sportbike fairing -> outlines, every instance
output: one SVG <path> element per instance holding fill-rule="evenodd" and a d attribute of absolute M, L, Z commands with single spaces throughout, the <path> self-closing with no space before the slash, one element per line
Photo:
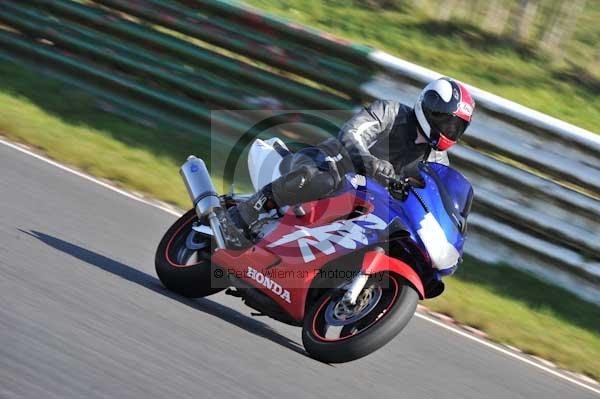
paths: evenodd
<path fill-rule="evenodd" d="M 440 164 L 427 163 L 423 165 L 421 173 L 426 185 L 421 189 L 414 188 L 404 201 L 394 199 L 386 188 L 370 178 L 354 174 L 348 174 L 342 187 L 330 198 L 308 204 L 309 216 L 304 218 L 284 217 L 280 226 L 265 237 L 262 245 L 267 251 L 275 253 L 293 264 L 310 263 L 324 256 L 334 258 L 370 245 L 388 240 L 389 226 L 393 223 L 399 223 L 423 252 L 440 275 L 452 274 L 460 260 L 463 248 L 466 219 L 472 196 L 472 188 L 462 175 L 450 168 Z M 353 209 L 362 208 L 362 212 L 353 215 Z"/>

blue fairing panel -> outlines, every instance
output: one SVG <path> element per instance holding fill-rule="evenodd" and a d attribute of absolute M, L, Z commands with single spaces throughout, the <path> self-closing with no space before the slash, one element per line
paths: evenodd
<path fill-rule="evenodd" d="M 421 173 L 426 183 L 425 188 L 415 190 L 422 198 L 444 231 L 448 240 L 460 251 L 462 251 L 466 226 L 466 221 L 472 200 L 473 196 L 473 190 L 471 184 L 459 172 L 445 165 L 434 163 L 425 163 L 421 169 Z"/>
<path fill-rule="evenodd" d="M 347 174 L 346 184 L 340 191 L 354 190 L 359 197 L 363 198 L 374 205 L 373 213 L 390 225 L 395 219 L 405 226 L 412 240 L 426 252 L 426 248 L 419 235 L 418 231 L 423 228 L 427 214 L 430 213 L 440 226 L 449 243 L 461 254 L 463 249 L 466 220 L 473 194 L 472 186 L 461 174 L 451 168 L 441 164 L 431 163 L 424 163 L 421 168 L 421 174 L 425 182 L 425 187 L 421 189 L 414 188 L 405 200 L 401 201 L 393 198 L 385 187 L 370 178 L 356 179 L 353 174 Z M 369 237 L 369 241 L 376 242 L 384 237 Z M 454 269 L 445 270 L 450 274 Z"/>
<path fill-rule="evenodd" d="M 446 190 L 453 203 L 454 209 L 460 213 L 462 217 L 467 217 L 470 210 L 473 197 L 473 188 L 466 178 L 461 174 L 455 170 L 445 165 L 434 163 L 428 163 L 429 168 L 439 177 L 439 179 Z"/>

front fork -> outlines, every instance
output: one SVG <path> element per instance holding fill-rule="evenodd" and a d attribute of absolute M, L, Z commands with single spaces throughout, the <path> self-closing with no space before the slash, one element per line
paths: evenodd
<path fill-rule="evenodd" d="M 369 278 L 369 275 L 364 273 L 362 270 L 360 271 L 347 286 L 348 287 L 342 299 L 346 304 L 351 305 L 355 305 L 359 295 L 361 293 Z"/>
<path fill-rule="evenodd" d="M 342 299 L 346 304 L 351 305 L 355 305 L 359 295 L 364 288 L 370 276 L 369 277 L 368 271 L 369 265 L 365 265 L 364 260 L 360 271 L 346 286 L 347 290 L 344 295 Z M 384 249 L 380 247 L 374 248 L 374 252 L 381 253 L 385 253 Z"/>
<path fill-rule="evenodd" d="M 356 275 L 348 285 L 346 285 L 347 289 L 342 300 L 351 305 L 355 305 L 358 297 L 360 293 L 364 288 L 370 276 L 377 273 L 390 272 L 397 274 L 408 281 L 418 292 L 420 299 L 424 299 L 425 297 L 423 284 L 421 279 L 414 269 L 405 263 L 397 259 L 387 256 L 382 248 L 377 248 L 364 254 L 362 266 L 360 272 Z"/>

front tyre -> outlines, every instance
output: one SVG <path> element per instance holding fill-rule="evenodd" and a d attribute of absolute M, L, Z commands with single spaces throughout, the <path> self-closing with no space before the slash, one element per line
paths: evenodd
<path fill-rule="evenodd" d="M 213 287 L 211 283 L 216 281 L 212 278 L 216 269 L 210 262 L 211 250 L 214 244 L 210 236 L 196 232 L 191 228 L 199 221 L 196 212 L 192 209 L 179 218 L 164 235 L 157 249 L 155 260 L 156 271 L 159 278 L 166 288 L 183 296 L 194 298 L 207 296 L 221 291 L 225 287 Z"/>
<path fill-rule="evenodd" d="M 374 275 L 370 278 L 359 296 L 355 306 L 351 306 L 342 301 L 343 294 L 333 289 L 315 302 L 305 317 L 302 335 L 304 347 L 313 358 L 328 363 L 343 363 L 363 357 L 382 347 L 396 336 L 408 323 L 414 314 L 419 299 L 418 292 L 407 282 L 395 274 Z"/>

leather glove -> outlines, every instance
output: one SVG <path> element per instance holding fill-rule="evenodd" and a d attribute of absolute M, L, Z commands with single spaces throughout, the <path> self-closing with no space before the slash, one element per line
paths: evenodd
<path fill-rule="evenodd" d="M 388 181 L 393 179 L 396 175 L 393 165 L 388 161 L 376 158 L 372 160 L 371 166 L 372 176 L 381 182 L 387 183 Z"/>

